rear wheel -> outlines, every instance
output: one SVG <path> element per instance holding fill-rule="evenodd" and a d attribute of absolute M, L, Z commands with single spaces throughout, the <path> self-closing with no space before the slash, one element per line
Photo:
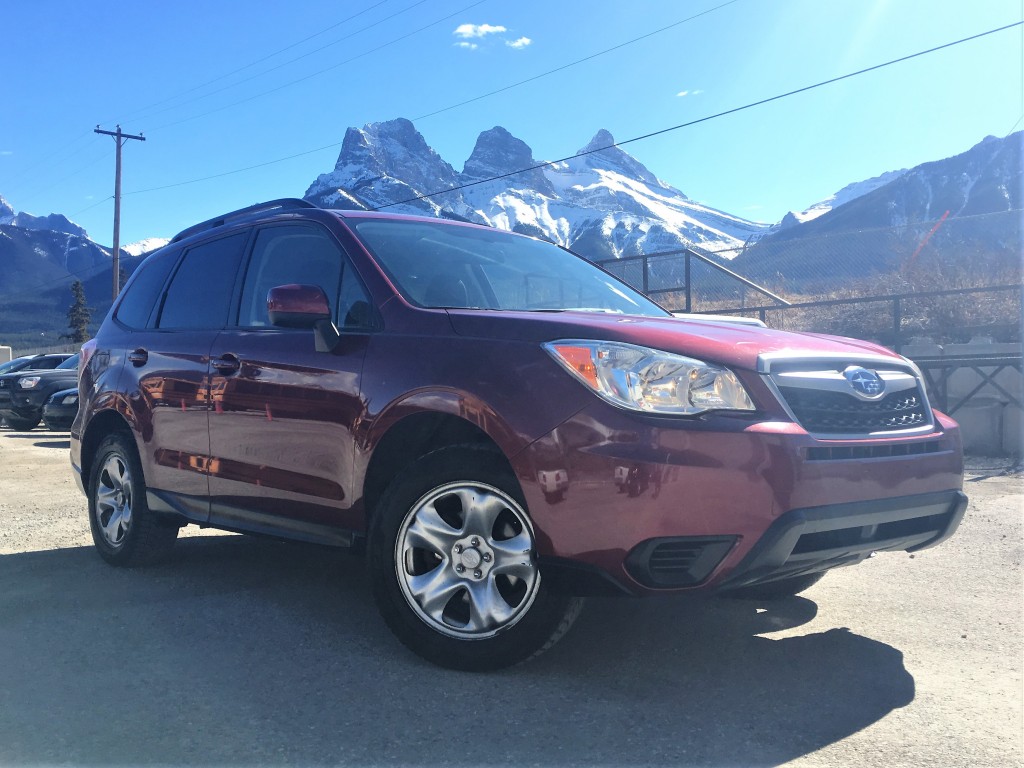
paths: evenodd
<path fill-rule="evenodd" d="M 150 511 L 146 502 L 146 490 L 141 466 L 134 443 L 129 435 L 115 432 L 104 439 L 96 452 L 89 476 L 89 512 L 92 537 L 99 554 L 110 564 L 122 566 L 133 566 L 157 561 L 171 548 L 177 536 L 178 521 L 162 519 Z"/>
<path fill-rule="evenodd" d="M 39 418 L 8 416 L 6 419 L 8 426 L 15 431 L 29 431 L 35 428 L 39 422 Z"/>
<path fill-rule="evenodd" d="M 567 631 L 580 611 L 582 600 L 551 593 L 544 584 L 536 560 L 536 539 L 518 483 L 500 455 L 468 445 L 441 449 L 414 462 L 386 492 L 376 510 L 369 542 L 369 563 L 378 607 L 390 628 L 406 646 L 429 661 L 450 668 L 476 671 L 502 668 L 524 660 L 547 649 Z"/>

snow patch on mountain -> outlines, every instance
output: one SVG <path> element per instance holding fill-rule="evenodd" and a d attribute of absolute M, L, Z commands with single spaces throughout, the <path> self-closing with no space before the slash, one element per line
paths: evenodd
<path fill-rule="evenodd" d="M 170 242 L 170 238 L 166 238 L 150 237 L 122 247 L 121 246 L 120 250 L 136 257 L 156 250 L 166 245 Z"/>
<path fill-rule="evenodd" d="M 888 172 L 875 177 L 862 181 L 849 184 L 831 196 L 802 211 L 790 211 L 772 228 L 772 232 L 784 229 L 811 221 L 845 204 L 857 199 L 898 179 L 908 172 L 907 168 Z"/>

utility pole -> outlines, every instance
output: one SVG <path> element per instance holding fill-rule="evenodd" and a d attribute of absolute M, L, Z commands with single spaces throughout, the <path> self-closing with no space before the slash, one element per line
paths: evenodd
<path fill-rule="evenodd" d="M 133 135 L 123 133 L 118 123 L 115 132 L 103 130 L 97 125 L 94 132 L 114 137 L 116 144 L 116 153 L 114 207 L 113 250 L 113 277 L 112 281 L 113 299 L 117 298 L 119 291 L 119 287 L 120 213 L 121 183 L 121 152 L 124 142 L 129 139 L 145 141 L 143 134 Z"/>

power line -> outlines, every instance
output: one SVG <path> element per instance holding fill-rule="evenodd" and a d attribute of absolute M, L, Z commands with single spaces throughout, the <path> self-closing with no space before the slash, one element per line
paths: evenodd
<path fill-rule="evenodd" d="M 42 188 L 38 188 L 28 187 L 28 192 L 22 194 L 25 196 L 38 196 L 58 186 L 94 166 L 111 155 L 111 151 L 107 149 L 100 154 L 74 170 L 67 173 Z"/>
<path fill-rule="evenodd" d="M 108 196 L 74 213 L 68 215 L 67 217 L 70 221 L 74 217 L 79 215 L 92 209 L 99 206 L 108 201 L 113 200 L 113 196 Z"/>
<path fill-rule="evenodd" d="M 652 31 L 641 36 L 611 47 L 574 61 L 531 77 L 452 105 L 425 114 L 411 119 L 415 121 L 422 120 L 515 88 L 567 69 L 636 43 L 711 13 L 740 1 L 738 0 L 728 0 L 728 1 L 699 13 Z"/>
<path fill-rule="evenodd" d="M 398 43 L 448 20 L 488 1 L 486 0 L 478 0 L 454 12 L 436 20 L 426 25 L 355 56 L 268 90 L 253 95 L 244 99 L 230 103 L 209 111 L 161 125 L 151 130 L 160 130 L 214 114 L 252 101 L 285 89 L 346 65 Z M 420 0 L 416 5 L 427 0 Z"/>
<path fill-rule="evenodd" d="M 577 60 L 504 87 L 414 119 L 421 120 L 491 96 L 539 79 L 638 42 L 718 10 L 740 0 L 729 0 L 712 8 L 652 31 L 634 39 L 624 42 Z M 332 143 L 277 159 L 229 171 L 175 183 L 123 193 L 127 195 L 142 194 L 197 183 L 264 167 L 329 149 L 335 149 L 341 146 L 341 142 Z M 212 113 L 191 117 L 186 120 L 197 119 Z M 364 56 L 380 48 L 359 55 Z M 172 123 L 160 127 L 168 127 L 177 123 Z M 425 27 L 410 34 L 422 31 Z"/>
<path fill-rule="evenodd" d="M 95 140 L 95 136 L 90 133 L 76 135 L 77 136 L 58 147 L 53 151 L 36 160 L 6 182 L 13 185 L 27 177 L 30 171 L 34 171 L 46 167 L 54 162 L 58 162 L 82 153 L 82 149 L 72 149 L 87 137 Z"/>
<path fill-rule="evenodd" d="M 569 160 L 637 142 L 736 113 L 829 85 L 971 41 L 999 32 L 1024 25 L 1024 21 L 1020 21 L 891 60 L 783 93 L 697 119 L 635 137 L 626 140 L 587 150 L 556 160 L 549 161 L 491 177 L 416 196 L 377 207 L 372 210 L 378 210 L 414 202 L 540 169 L 553 166 Z"/>
<path fill-rule="evenodd" d="M 262 163 L 195 179 L 155 187 L 122 193 L 126 196 L 143 194 L 192 184 L 236 174 L 287 161 L 328 149 L 336 148 L 341 145 L 336 142 L 331 144 Z"/>
<path fill-rule="evenodd" d="M 405 8 L 346 35 L 332 42 L 277 65 L 184 102 L 151 113 L 146 117 L 152 117 L 156 115 L 180 109 L 184 105 L 199 101 L 256 79 L 261 78 L 270 73 L 308 57 L 367 31 L 403 14 L 427 2 L 427 0 L 418 0 Z M 158 130 L 213 113 L 235 105 L 229 104 L 209 112 L 159 126 L 153 130 Z M 241 104 L 265 94 L 256 94 L 235 104 Z M 300 82 L 309 77 L 305 77 L 292 82 Z M 340 66 L 352 60 L 348 60 L 336 66 Z M 287 87 L 294 83 L 288 83 L 281 87 Z"/>
<path fill-rule="evenodd" d="M 381 0 L 359 12 L 351 15 L 302 39 L 231 71 L 135 111 L 120 120 L 132 119 L 149 110 L 194 92 L 251 68 L 328 32 L 392 0 Z M 112 120 L 104 122 L 115 122 Z"/>

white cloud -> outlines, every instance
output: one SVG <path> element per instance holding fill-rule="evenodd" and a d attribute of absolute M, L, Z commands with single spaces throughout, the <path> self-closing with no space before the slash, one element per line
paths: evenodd
<path fill-rule="evenodd" d="M 469 50 L 474 50 L 478 48 L 478 45 L 474 43 L 463 41 L 461 41 L 454 44 L 456 47 Z"/>
<path fill-rule="evenodd" d="M 529 46 L 533 41 L 527 37 L 521 37 L 513 41 L 506 40 L 505 43 L 508 47 L 519 50 Z"/>
<path fill-rule="evenodd" d="M 14 152 L 9 150 L 0 150 L 0 156 L 10 156 L 14 154 Z"/>
<path fill-rule="evenodd" d="M 703 93 L 703 90 L 696 89 L 698 90 L 684 90 L 677 93 L 677 97 L 684 97 L 694 95 L 698 95 Z"/>
<path fill-rule="evenodd" d="M 453 33 L 456 37 L 465 39 L 476 38 L 481 38 L 489 34 L 502 33 L 508 31 L 504 26 L 485 24 L 478 25 L 468 24 L 462 24 L 455 29 Z"/>

